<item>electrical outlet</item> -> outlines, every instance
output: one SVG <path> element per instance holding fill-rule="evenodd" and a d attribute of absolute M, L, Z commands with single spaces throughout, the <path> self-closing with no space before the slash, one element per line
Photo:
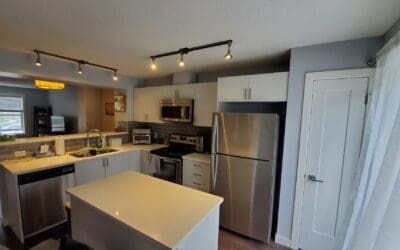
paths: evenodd
<path fill-rule="evenodd" d="M 26 151 L 24 150 L 20 150 L 22 151 L 15 151 L 15 153 L 14 153 L 16 158 L 25 157 L 26 157 Z"/>

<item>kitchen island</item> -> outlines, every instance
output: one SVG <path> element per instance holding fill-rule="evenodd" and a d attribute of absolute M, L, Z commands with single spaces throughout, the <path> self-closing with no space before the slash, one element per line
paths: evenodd
<path fill-rule="evenodd" d="M 72 235 L 73 239 L 80 241 L 95 249 L 211 249 L 217 249 L 218 245 L 219 211 L 223 198 L 158 179 L 135 172 L 129 171 L 90 183 L 69 189 L 68 192 L 71 196 L 71 213 Z"/>

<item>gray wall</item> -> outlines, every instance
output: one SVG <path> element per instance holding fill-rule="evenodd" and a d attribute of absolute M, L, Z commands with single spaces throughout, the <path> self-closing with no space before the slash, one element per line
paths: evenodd
<path fill-rule="evenodd" d="M 294 201 L 298 156 L 303 98 L 303 94 L 305 82 L 305 73 L 310 72 L 362 68 L 368 68 L 367 61 L 370 58 L 375 58 L 376 54 L 383 45 L 383 37 L 370 38 L 332 43 L 296 48 L 291 50 L 288 90 L 287 113 L 284 144 L 282 172 L 281 192 L 279 204 L 278 229 L 277 234 L 290 240 L 291 236 L 292 222 Z"/>
<path fill-rule="evenodd" d="M 36 58 L 33 51 L 26 53 L 0 48 L 0 76 L 17 78 L 26 77 L 38 79 L 38 78 L 58 80 L 63 82 L 76 83 L 84 85 L 120 89 L 126 90 L 127 100 L 127 118 L 133 120 L 133 87 L 140 82 L 137 78 L 119 74 L 119 78 L 118 81 L 112 81 L 112 72 L 88 66 L 83 67 L 84 73 L 81 75 L 77 74 L 77 67 L 76 63 L 72 63 L 64 60 L 55 59 L 44 55 L 41 57 L 42 67 L 38 67 L 33 64 Z M 108 65 L 112 67 L 116 65 Z"/>
<path fill-rule="evenodd" d="M 78 87 L 66 84 L 64 89 L 61 91 L 49 91 L 48 97 L 49 101 L 49 104 L 52 108 L 54 115 L 60 115 L 65 117 L 66 133 L 78 133 L 78 105 L 79 105 L 77 93 Z"/>
<path fill-rule="evenodd" d="M 399 19 L 384 35 L 384 42 L 387 43 L 396 33 L 400 31 L 400 17 Z"/>
<path fill-rule="evenodd" d="M 20 95 L 24 96 L 24 102 L 25 108 L 24 106 L 25 118 L 25 126 L 26 132 L 24 136 L 33 136 L 33 127 L 34 121 L 33 123 L 34 116 L 33 114 L 34 110 L 34 106 L 49 106 L 48 95 L 48 91 L 28 88 L 20 88 L 0 86 L 0 94 Z"/>

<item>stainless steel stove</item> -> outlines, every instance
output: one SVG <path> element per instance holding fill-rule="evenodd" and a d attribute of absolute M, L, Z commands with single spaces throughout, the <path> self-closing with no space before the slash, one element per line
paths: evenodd
<path fill-rule="evenodd" d="M 153 160 L 154 168 L 153 176 L 166 180 L 180 184 L 182 184 L 182 156 L 188 154 L 195 152 L 203 152 L 203 137 L 201 136 L 182 135 L 176 134 L 171 134 L 169 137 L 169 146 L 167 147 L 149 151 Z"/>

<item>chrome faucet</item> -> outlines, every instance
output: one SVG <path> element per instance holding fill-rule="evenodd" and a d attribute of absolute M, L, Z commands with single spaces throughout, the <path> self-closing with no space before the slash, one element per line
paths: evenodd
<path fill-rule="evenodd" d="M 90 147 L 90 137 L 89 137 L 91 132 L 95 133 L 99 133 L 98 141 L 97 143 L 97 147 L 101 147 L 102 145 L 102 132 L 98 129 L 91 129 L 87 130 L 87 147 Z"/>

